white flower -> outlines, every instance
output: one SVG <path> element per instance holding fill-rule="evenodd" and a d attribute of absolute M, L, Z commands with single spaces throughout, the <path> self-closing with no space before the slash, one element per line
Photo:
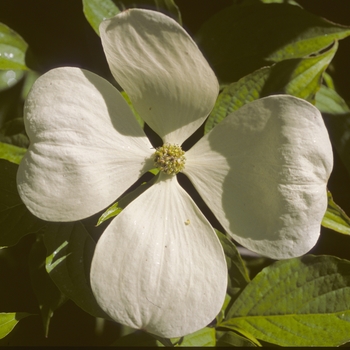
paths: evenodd
<path fill-rule="evenodd" d="M 261 99 L 242 107 L 217 126 L 185 154 L 186 162 L 183 170 L 226 231 L 237 241 L 253 251 L 277 259 L 302 255 L 314 246 L 319 236 L 320 224 L 327 205 L 326 185 L 332 166 L 332 152 L 328 135 L 319 111 L 307 102 L 293 97 L 280 95 Z M 212 227 L 174 176 L 161 173 L 157 182 L 132 202 L 110 223 L 97 244 L 91 271 L 92 289 L 99 304 L 112 318 L 121 323 L 165 337 L 181 336 L 198 330 L 212 321 L 220 310 L 226 293 L 227 271 L 223 250 Z M 53 221 L 73 221 L 91 216 L 111 204 L 144 173 L 153 168 L 154 150 L 120 93 L 108 82 L 92 73 L 78 68 L 59 68 L 50 71 L 36 81 L 25 103 L 25 126 L 32 143 L 19 168 L 17 181 L 20 195 L 29 210 L 42 219 Z M 218 82 L 210 67 L 188 34 L 173 20 L 157 12 L 136 9 L 126 11 L 102 23 L 100 29 L 102 42 L 112 74 L 129 96 L 135 108 L 145 121 L 162 139 L 165 144 L 180 145 L 202 124 L 214 105 L 218 92 Z"/>

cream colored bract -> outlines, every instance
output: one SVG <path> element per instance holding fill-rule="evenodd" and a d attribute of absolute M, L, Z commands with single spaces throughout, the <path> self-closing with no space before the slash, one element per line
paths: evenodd
<path fill-rule="evenodd" d="M 252 102 L 230 115 L 187 152 L 183 173 L 188 176 L 197 190 L 229 235 L 246 247 L 261 254 L 278 259 L 302 255 L 311 249 L 318 239 L 321 221 L 327 205 L 326 184 L 332 168 L 332 151 L 328 135 L 319 111 L 307 102 L 290 96 L 277 95 Z M 204 327 L 214 319 L 222 307 L 227 287 L 227 268 L 222 248 L 213 228 L 190 197 L 178 183 L 176 176 L 161 173 L 156 183 L 131 203 L 110 223 L 97 244 L 91 268 L 91 286 L 99 304 L 115 321 L 165 337 L 183 336 Z M 31 212 L 45 221 L 74 221 L 93 215 L 111 204 L 144 173 L 153 168 L 154 149 L 119 92 L 107 81 L 86 70 L 66 67 L 51 70 L 36 81 L 25 103 L 25 125 L 31 144 L 19 167 L 17 181 L 21 198 Z M 164 144 L 182 144 L 203 123 L 213 107 L 218 93 L 218 82 L 213 72 L 192 39 L 175 21 L 158 12 L 132 9 L 103 22 L 100 27 L 102 43 L 112 74 L 131 99 L 133 105 L 143 119 L 162 139 Z"/>

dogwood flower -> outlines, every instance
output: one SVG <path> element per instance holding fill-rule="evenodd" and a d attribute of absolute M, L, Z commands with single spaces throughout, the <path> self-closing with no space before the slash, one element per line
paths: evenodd
<path fill-rule="evenodd" d="M 160 13 L 133 8 L 105 21 L 100 26 L 102 44 L 113 76 L 129 96 L 135 109 L 144 120 L 162 139 L 163 146 L 155 150 L 120 93 L 109 82 L 86 70 L 68 67 L 54 69 L 38 78 L 25 103 L 25 125 L 31 144 L 19 167 L 17 180 L 20 197 L 31 212 L 46 221 L 74 221 L 88 217 L 109 206 L 143 174 L 156 166 L 161 170 L 154 184 L 128 205 L 109 225 L 97 243 L 91 269 L 91 286 L 99 305 L 113 320 L 164 337 L 182 336 L 204 327 L 213 320 L 222 307 L 227 287 L 227 270 L 224 253 L 213 228 L 192 199 L 178 183 L 176 173 L 181 172 L 187 176 L 229 235 L 244 246 L 258 253 L 277 259 L 299 256 L 310 250 L 318 239 L 321 221 L 327 206 L 326 184 L 332 168 L 332 152 L 328 134 L 318 109 L 303 100 L 285 95 L 272 96 L 249 103 L 230 115 L 186 152 L 181 149 L 183 142 L 201 126 L 213 107 L 219 90 L 216 77 L 193 40 L 175 21 Z"/>

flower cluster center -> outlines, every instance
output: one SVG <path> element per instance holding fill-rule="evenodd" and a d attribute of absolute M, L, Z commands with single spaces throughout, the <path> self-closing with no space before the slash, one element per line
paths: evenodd
<path fill-rule="evenodd" d="M 166 143 L 162 146 L 157 148 L 154 154 L 154 161 L 155 161 L 154 165 L 159 169 L 165 173 L 169 175 L 174 175 L 181 171 L 184 168 L 186 159 L 185 157 L 185 153 L 179 145 L 174 145 Z"/>

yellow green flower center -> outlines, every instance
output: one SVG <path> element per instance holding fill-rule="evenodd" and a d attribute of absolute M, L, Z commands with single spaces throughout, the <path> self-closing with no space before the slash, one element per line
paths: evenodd
<path fill-rule="evenodd" d="M 154 165 L 160 170 L 165 173 L 169 175 L 174 175 L 181 171 L 184 168 L 186 159 L 184 155 L 186 154 L 179 145 L 174 145 L 166 143 L 162 146 L 157 148 L 154 154 Z"/>

